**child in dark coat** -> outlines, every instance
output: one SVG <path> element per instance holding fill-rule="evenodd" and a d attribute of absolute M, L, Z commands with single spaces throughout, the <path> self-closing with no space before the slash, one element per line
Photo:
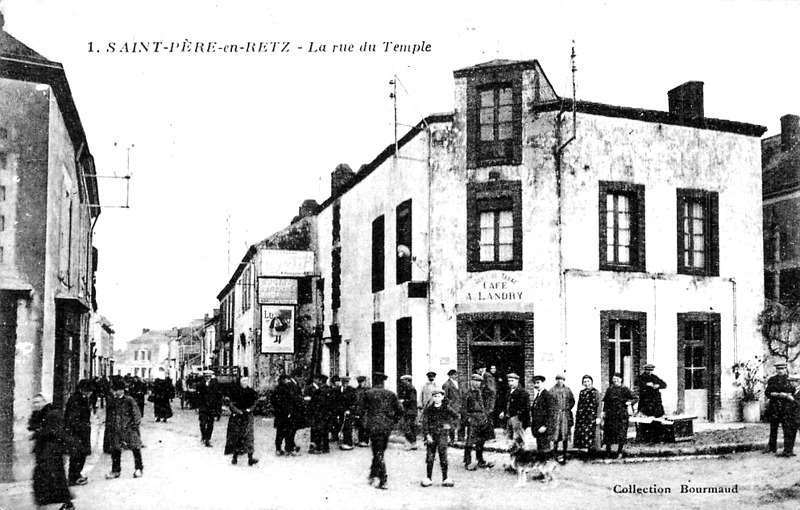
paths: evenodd
<path fill-rule="evenodd" d="M 424 488 L 432 485 L 432 476 L 435 457 L 438 450 L 443 481 L 442 485 L 446 487 L 454 487 L 454 482 L 448 478 L 448 443 L 450 431 L 460 416 L 444 402 L 444 392 L 438 388 L 433 390 L 431 402 L 425 408 L 422 413 L 422 432 L 425 439 L 427 451 L 426 457 L 427 477 L 420 483 Z"/>

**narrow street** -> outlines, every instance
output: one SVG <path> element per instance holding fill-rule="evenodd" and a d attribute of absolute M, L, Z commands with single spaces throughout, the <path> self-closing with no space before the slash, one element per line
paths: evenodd
<path fill-rule="evenodd" d="M 154 423 L 149 405 L 143 427 L 145 477 L 132 479 L 133 459 L 129 452 L 123 454 L 123 476 L 115 481 L 103 479 L 110 468 L 110 457 L 101 453 L 102 434 L 96 438 L 94 453 L 87 462 L 89 485 L 73 488 L 77 509 L 225 509 L 452 508 L 570 508 L 620 509 L 645 506 L 651 509 L 684 508 L 723 508 L 730 510 L 766 505 L 770 508 L 795 508 L 796 500 L 784 501 L 771 490 L 790 487 L 797 481 L 798 460 L 777 458 L 756 453 L 733 456 L 728 458 L 617 464 L 587 464 L 574 460 L 556 471 L 557 485 L 547 485 L 531 480 L 526 488 L 515 488 L 516 477 L 501 468 L 505 458 L 498 454 L 488 454 L 498 465 L 490 471 L 465 472 L 460 461 L 463 451 L 451 448 L 449 457 L 455 488 L 442 488 L 438 464 L 434 471 L 434 487 L 422 488 L 419 483 L 425 472 L 424 450 L 406 451 L 401 444 L 392 443 L 387 451 L 390 491 L 378 491 L 365 483 L 371 456 L 368 447 L 347 452 L 334 448 L 329 455 L 314 456 L 306 454 L 293 458 L 274 456 L 272 420 L 256 417 L 256 446 L 259 463 L 251 468 L 244 461 L 235 466 L 222 453 L 227 417 L 223 417 L 215 426 L 212 449 L 200 446 L 195 411 L 179 409 L 168 424 Z M 0 510 L 21 510 L 34 508 L 28 482 L 0 486 Z M 736 487 L 736 494 L 680 494 L 682 483 L 694 487 Z M 299 434 L 299 445 L 308 446 L 308 429 Z M 634 487 L 657 493 L 616 493 Z"/>

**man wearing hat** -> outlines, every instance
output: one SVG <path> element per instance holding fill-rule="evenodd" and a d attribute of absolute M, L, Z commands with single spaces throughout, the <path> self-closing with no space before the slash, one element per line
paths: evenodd
<path fill-rule="evenodd" d="M 398 390 L 398 399 L 403 409 L 402 427 L 404 436 L 408 443 L 407 448 L 410 450 L 416 450 L 417 446 L 416 442 L 418 433 L 417 420 L 417 391 L 413 384 L 411 375 L 403 375 L 400 379 L 400 384 Z"/>
<path fill-rule="evenodd" d="M 572 410 L 576 402 L 573 394 L 570 388 L 565 385 L 565 376 L 562 374 L 557 374 L 555 378 L 557 383 L 548 391 L 554 400 L 555 426 L 553 433 L 553 439 L 555 442 L 554 449 L 557 454 L 559 444 L 563 445 L 563 456 L 558 460 L 563 463 L 567 461 L 567 447 L 574 421 Z"/>
<path fill-rule="evenodd" d="M 486 441 L 494 438 L 494 429 L 487 410 L 481 388 L 484 379 L 482 375 L 476 373 L 471 376 L 470 387 L 465 396 L 464 401 L 463 412 L 467 422 L 467 430 L 464 448 L 464 464 L 466 469 L 473 471 L 479 467 L 484 468 L 493 466 L 486 462 L 483 456 L 484 446 Z M 472 452 L 474 448 L 477 462 L 473 465 L 472 458 Z"/>
<path fill-rule="evenodd" d="M 448 404 L 449 408 L 460 416 L 461 416 L 462 401 L 462 395 L 458 380 L 458 370 L 452 369 L 448 371 L 448 379 L 442 386 L 444 393 L 444 397 Z M 458 431 L 451 429 L 450 432 L 451 442 L 455 440 L 457 434 L 458 440 L 463 440 L 463 425 L 460 419 L 456 427 Z"/>
<path fill-rule="evenodd" d="M 770 423 L 770 431 L 768 447 L 765 453 L 777 453 L 777 438 L 779 426 L 783 425 L 784 441 L 786 440 L 787 426 L 786 424 L 793 407 L 791 398 L 794 392 L 794 388 L 788 377 L 787 362 L 776 362 L 775 365 L 776 374 L 768 379 L 765 391 L 768 402 L 766 410 L 766 416 Z"/>
<path fill-rule="evenodd" d="M 481 362 L 477 366 L 477 372 L 482 378 L 480 387 L 485 408 L 486 411 L 490 417 L 494 416 L 495 405 L 497 396 L 497 390 L 496 381 L 494 375 L 488 372 L 485 363 Z"/>
<path fill-rule="evenodd" d="M 548 452 L 552 451 L 552 443 L 556 429 L 556 403 L 552 395 L 543 387 L 546 377 L 536 374 L 533 378 L 533 390 L 531 396 L 531 426 L 532 432 L 537 442 L 537 449 L 542 452 Z"/>
<path fill-rule="evenodd" d="M 421 390 L 420 407 L 422 410 L 426 407 L 431 400 L 433 390 L 441 389 L 441 387 L 435 383 L 435 379 L 437 375 L 434 371 L 429 371 L 426 375 L 428 382 L 425 383 Z"/>
<path fill-rule="evenodd" d="M 339 442 L 339 433 L 343 424 L 342 420 L 344 412 L 343 405 L 341 400 L 342 392 L 342 384 L 340 376 L 334 374 L 329 380 L 330 384 L 326 389 L 328 396 L 328 401 L 330 410 L 329 414 L 328 431 L 330 435 L 330 442 Z"/>
<path fill-rule="evenodd" d="M 509 390 L 506 400 L 506 408 L 499 416 L 501 420 L 507 420 L 507 429 L 509 437 L 519 446 L 524 446 L 523 434 L 525 429 L 531 426 L 530 407 L 530 397 L 528 393 L 524 388 L 519 386 L 519 375 L 515 373 L 508 373 L 507 379 Z"/>
<path fill-rule="evenodd" d="M 384 454 L 387 447 L 390 434 L 394 426 L 399 420 L 403 414 L 403 410 L 395 393 L 383 387 L 386 378 L 385 374 L 376 372 L 373 376 L 373 387 L 365 392 L 360 414 L 363 418 L 365 427 L 368 432 L 372 450 L 372 461 L 369 476 L 369 482 L 371 486 L 377 477 L 378 481 L 377 489 L 387 489 L 388 476 L 384 459 Z"/>
<path fill-rule="evenodd" d="M 644 365 L 644 372 L 637 377 L 636 384 L 639 395 L 638 411 L 640 415 L 656 417 L 662 417 L 665 413 L 662 402 L 660 390 L 666 388 L 666 383 L 653 373 L 655 365 L 648 363 Z"/>
<path fill-rule="evenodd" d="M 197 405 L 202 444 L 210 448 L 216 415 L 221 414 L 222 400 L 222 396 L 217 383 L 213 378 L 214 372 L 206 369 L 203 373 L 203 380 L 197 384 Z"/>
<path fill-rule="evenodd" d="M 793 393 L 787 398 L 789 410 L 786 414 L 786 418 L 783 423 L 784 439 L 784 451 L 778 456 L 785 457 L 795 457 L 793 450 L 797 432 L 800 427 L 800 375 L 792 375 L 787 378 L 793 387 Z"/>
<path fill-rule="evenodd" d="M 326 386 L 327 376 L 323 374 L 318 374 L 314 376 L 314 382 L 305 388 L 304 400 L 308 403 L 309 420 L 310 430 L 310 437 L 309 454 L 329 453 L 329 439 L 327 427 L 329 422 L 329 394 Z"/>
<path fill-rule="evenodd" d="M 111 454 L 112 460 L 111 472 L 105 475 L 107 479 L 119 478 L 121 474 L 121 455 L 124 448 L 132 451 L 134 458 L 134 479 L 143 476 L 143 465 L 141 451 L 142 446 L 140 432 L 141 415 L 137 405 L 133 398 L 125 394 L 126 385 L 123 379 L 115 378 L 112 382 L 112 395 L 107 402 L 105 427 L 103 445 L 103 452 Z"/>
<path fill-rule="evenodd" d="M 342 411 L 341 421 L 342 425 L 341 430 L 341 441 L 339 446 L 341 450 L 352 450 L 354 445 L 353 442 L 353 433 L 354 419 L 357 414 L 358 399 L 355 388 L 351 385 L 349 376 L 341 376 L 341 383 L 342 381 L 340 399 Z"/>
<path fill-rule="evenodd" d="M 354 422 L 357 433 L 357 446 L 362 447 L 367 447 L 368 445 L 369 436 L 363 423 L 363 417 L 361 414 L 361 409 L 363 405 L 363 399 L 368 388 L 366 384 L 367 376 L 360 375 L 356 377 L 357 385 L 355 389 L 356 393 L 356 408 Z"/>

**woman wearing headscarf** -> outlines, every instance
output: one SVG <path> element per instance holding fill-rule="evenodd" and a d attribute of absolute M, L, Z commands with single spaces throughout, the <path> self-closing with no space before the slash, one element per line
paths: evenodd
<path fill-rule="evenodd" d="M 590 456 L 596 453 L 599 436 L 597 432 L 597 426 L 600 422 L 600 416 L 601 398 L 598 390 L 593 387 L 593 378 L 588 374 L 583 376 L 582 381 L 584 388 L 580 391 L 578 401 L 576 413 L 576 420 L 574 434 L 574 448 L 587 449 Z"/>
<path fill-rule="evenodd" d="M 233 454 L 231 464 L 237 464 L 239 455 L 246 454 L 248 458 L 248 465 L 252 466 L 259 461 L 253 457 L 254 449 L 254 423 L 252 410 L 256 403 L 258 398 L 256 391 L 249 387 L 249 377 L 241 377 L 240 382 L 240 387 L 233 391 L 229 398 L 230 415 L 227 430 L 226 444 L 224 454 Z"/>
<path fill-rule="evenodd" d="M 606 452 L 610 457 L 612 444 L 618 445 L 616 458 L 622 458 L 624 445 L 627 439 L 627 434 L 629 419 L 629 407 L 637 400 L 629 388 L 622 385 L 622 377 L 621 373 L 615 373 L 612 378 L 612 385 L 607 389 L 603 399 L 603 408 L 601 416 L 604 421 L 603 434 L 603 441 L 606 446 Z"/>
<path fill-rule="evenodd" d="M 171 400 L 175 397 L 174 388 L 169 379 L 156 379 L 153 386 L 153 390 L 150 398 L 154 405 L 154 414 L 156 418 L 156 422 L 162 421 L 166 423 L 168 419 L 172 417 L 173 413 L 171 407 Z"/>
<path fill-rule="evenodd" d="M 35 503 L 39 507 L 58 503 L 62 504 L 59 510 L 73 509 L 72 499 L 64 467 L 63 457 L 67 451 L 69 440 L 63 429 L 60 414 L 49 402 L 49 398 L 45 394 L 40 393 L 35 395 L 32 402 L 33 410 L 28 425 L 28 430 L 32 431 L 31 438 L 34 442 L 33 451 L 35 458 L 35 464 L 33 474 L 33 490 Z"/>

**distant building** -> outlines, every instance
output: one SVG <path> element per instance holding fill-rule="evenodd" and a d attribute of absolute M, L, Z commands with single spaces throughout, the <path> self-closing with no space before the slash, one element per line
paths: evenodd
<path fill-rule="evenodd" d="M 134 339 L 127 342 L 124 350 L 117 352 L 115 366 L 115 375 L 125 375 L 138 376 L 144 380 L 149 381 L 159 378 L 171 377 L 170 370 L 170 343 L 179 337 L 178 330 L 155 330 L 143 329 L 142 334 Z"/>
<path fill-rule="evenodd" d="M 800 305 L 800 116 L 788 114 L 781 117 L 781 134 L 763 139 L 762 144 L 763 178 L 763 219 L 765 276 L 765 298 L 777 300 L 783 304 L 793 306 Z"/>
<path fill-rule="evenodd" d="M 220 314 L 219 309 L 215 309 L 210 317 L 207 313 L 204 318 L 204 323 L 203 344 L 201 354 L 201 365 L 204 370 L 208 369 L 217 364 L 219 351 L 217 347 L 217 342 Z"/>
<path fill-rule="evenodd" d="M 110 376 L 114 374 L 113 368 L 114 360 L 113 356 L 114 348 L 114 336 L 115 332 L 111 323 L 104 317 L 98 314 L 94 314 L 91 321 L 92 325 L 92 332 L 90 345 L 91 349 L 90 355 L 90 364 L 89 377 L 96 377 Z"/>
<path fill-rule="evenodd" d="M 0 474 L 0 482 L 30 477 L 32 460 L 27 422 L 31 412 L 31 399 L 39 391 L 51 394 L 55 407 L 61 407 L 79 379 L 90 376 L 90 316 L 96 305 L 93 281 L 96 268 L 96 252 L 93 248 L 92 232 L 100 212 L 94 161 L 62 65 L 46 59 L 4 31 L 4 18 L 0 12 L 0 339 Z"/>

